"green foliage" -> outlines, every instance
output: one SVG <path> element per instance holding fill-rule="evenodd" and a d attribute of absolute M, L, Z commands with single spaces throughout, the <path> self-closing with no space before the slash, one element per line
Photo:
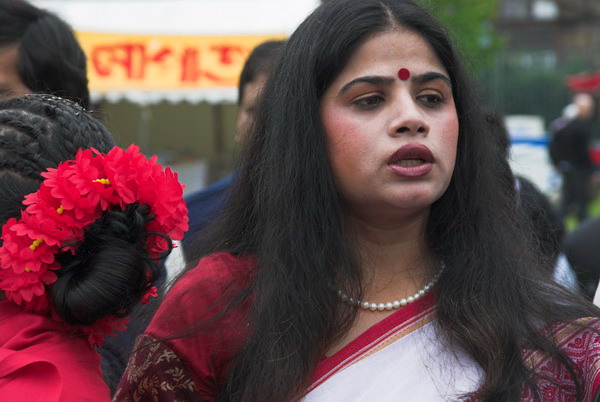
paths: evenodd
<path fill-rule="evenodd" d="M 494 30 L 493 21 L 497 13 L 499 0 L 416 0 L 423 6 L 436 16 L 447 29 L 458 48 L 465 56 L 465 62 L 470 71 L 477 76 L 493 64 L 496 54 L 503 46 L 503 38 Z"/>

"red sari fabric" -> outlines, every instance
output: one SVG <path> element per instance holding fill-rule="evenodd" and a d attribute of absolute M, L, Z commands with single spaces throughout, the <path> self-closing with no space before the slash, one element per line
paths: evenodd
<path fill-rule="evenodd" d="M 246 336 L 247 326 L 246 312 L 248 308 L 247 302 L 219 318 L 218 313 L 223 307 L 224 297 L 229 293 L 237 293 L 247 285 L 254 266 L 251 256 L 235 256 L 228 253 L 217 253 L 201 260 L 198 266 L 189 272 L 172 287 L 146 331 L 138 340 L 136 351 L 130 360 L 115 396 L 115 401 L 176 400 L 214 400 L 221 390 L 227 374 L 227 363 L 240 346 Z M 196 328 L 196 335 L 164 340 L 174 336 L 180 336 Z M 198 328 L 198 324 L 208 321 L 207 325 Z"/>
<path fill-rule="evenodd" d="M 171 290 L 145 333 L 138 341 L 137 352 L 133 354 L 115 397 L 117 401 L 172 400 L 215 400 L 226 381 L 229 361 L 240 349 L 247 333 L 247 314 L 250 297 L 239 307 L 219 316 L 218 312 L 224 307 L 223 296 L 246 288 L 250 282 L 255 260 L 248 256 L 236 256 L 226 253 L 217 253 L 201 260 L 198 266 L 186 274 Z M 435 324 L 435 294 L 430 294 L 376 324 L 334 355 L 325 359 L 317 368 L 309 393 L 355 364 L 379 353 L 388 353 L 387 347 L 411 333 L 416 334 Z M 549 329 L 561 347 L 578 367 L 578 376 L 585 386 L 585 401 L 594 400 L 600 389 L 600 336 L 592 330 L 580 328 L 572 324 L 558 324 Z M 563 367 L 552 359 L 524 350 L 523 358 L 538 374 L 538 384 L 544 396 L 551 397 L 548 401 L 574 400 L 574 388 Z M 600 332 L 600 320 L 595 318 L 580 321 Z M 524 391 L 522 400 L 532 400 L 532 396 Z M 402 399 L 402 395 L 389 395 L 392 400 Z M 197 327 L 201 322 L 206 322 L 202 328 Z"/>
<path fill-rule="evenodd" d="M 63 325 L 50 318 L 31 313 L 7 300 L 0 302 L 0 398 L 3 402 L 20 401 L 42 401 L 46 402 L 63 401 L 110 401 L 109 389 L 103 381 L 100 366 L 100 358 L 97 352 L 89 346 L 86 337 L 76 336 L 67 332 Z"/>

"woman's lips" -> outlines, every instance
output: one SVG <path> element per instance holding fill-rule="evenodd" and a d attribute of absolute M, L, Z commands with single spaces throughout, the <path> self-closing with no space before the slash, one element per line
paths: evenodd
<path fill-rule="evenodd" d="M 432 170 L 435 159 L 429 148 L 421 144 L 408 144 L 398 149 L 388 160 L 388 166 L 393 173 L 401 177 L 412 178 L 416 178 L 421 177 L 427 174 Z"/>

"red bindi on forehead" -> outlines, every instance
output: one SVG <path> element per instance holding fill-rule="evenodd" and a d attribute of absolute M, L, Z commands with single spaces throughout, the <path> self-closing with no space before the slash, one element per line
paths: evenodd
<path fill-rule="evenodd" d="M 398 72 L 398 75 L 399 79 L 404 81 L 410 78 L 410 72 L 409 70 L 405 68 L 401 68 Z"/>

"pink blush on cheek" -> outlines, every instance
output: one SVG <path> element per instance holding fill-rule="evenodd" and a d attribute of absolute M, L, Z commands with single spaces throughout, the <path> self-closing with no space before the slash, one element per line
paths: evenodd
<path fill-rule="evenodd" d="M 323 125 L 325 129 L 325 141 L 327 154 L 332 167 L 336 170 L 345 166 L 349 168 L 355 169 L 357 164 L 364 158 L 361 151 L 369 148 L 369 142 L 365 143 L 365 137 L 364 133 L 368 131 L 362 124 L 358 123 L 356 118 L 348 116 L 348 113 L 341 108 L 331 108 L 324 113 L 322 117 Z"/>

